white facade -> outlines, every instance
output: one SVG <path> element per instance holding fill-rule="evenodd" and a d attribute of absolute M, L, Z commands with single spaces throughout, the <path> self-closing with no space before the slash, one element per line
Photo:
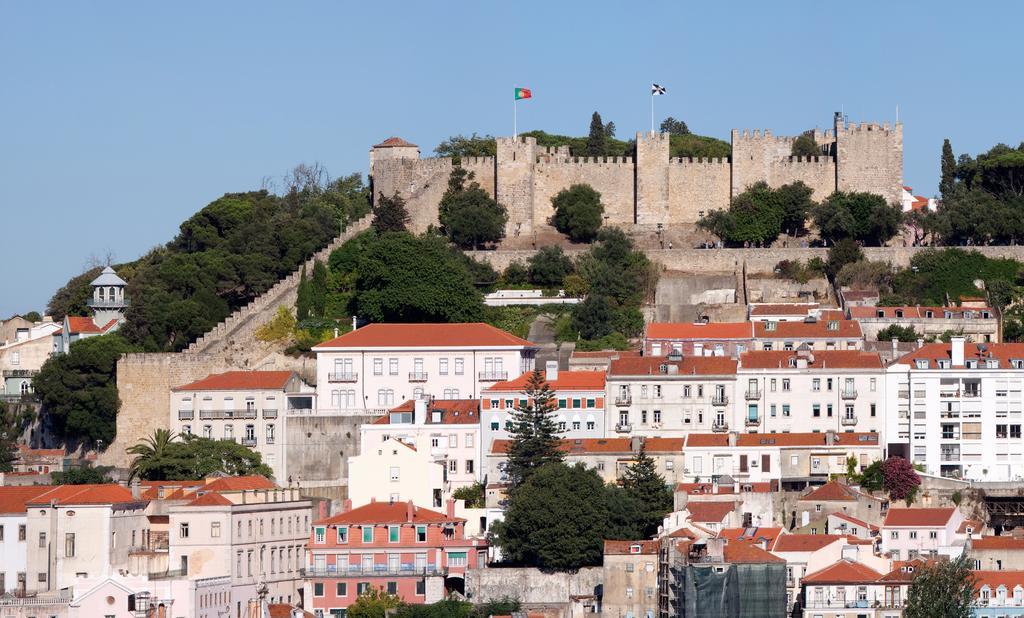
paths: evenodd
<path fill-rule="evenodd" d="M 0 595 L 7 592 L 25 591 L 27 575 L 27 517 L 25 512 L 19 513 L 0 513 Z"/>
<path fill-rule="evenodd" d="M 881 548 L 883 554 L 889 554 L 893 560 L 912 560 L 919 557 L 924 558 L 941 555 L 955 558 L 963 552 L 967 535 L 958 534 L 958 529 L 965 518 L 957 508 L 891 508 L 880 528 Z"/>

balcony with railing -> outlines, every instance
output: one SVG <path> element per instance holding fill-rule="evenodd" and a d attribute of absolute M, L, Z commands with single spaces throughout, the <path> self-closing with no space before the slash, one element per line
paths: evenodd
<path fill-rule="evenodd" d="M 621 393 L 615 397 L 615 405 L 620 406 L 627 406 L 631 405 L 632 398 L 630 393 Z"/>
<path fill-rule="evenodd" d="M 713 395 L 711 402 L 714 406 L 723 406 L 728 405 L 729 401 L 729 397 L 723 393 L 717 393 Z"/>
<path fill-rule="evenodd" d="M 447 569 L 439 568 L 433 565 L 424 565 L 406 564 L 394 565 L 384 564 L 364 565 L 356 564 L 354 565 L 326 565 L 322 567 L 313 566 L 300 569 L 300 573 L 306 577 L 332 577 L 363 576 L 367 577 L 380 576 L 437 576 L 446 575 Z"/>
<path fill-rule="evenodd" d="M 355 382 L 358 380 L 358 372 L 334 372 L 328 374 L 328 382 L 336 383 Z"/>
<path fill-rule="evenodd" d="M 262 411 L 262 417 L 265 419 L 276 419 L 278 416 L 278 410 L 275 408 L 264 408 Z"/>
<path fill-rule="evenodd" d="M 745 426 L 750 427 L 754 427 L 759 426 L 760 422 L 758 417 L 750 417 L 748 416 L 745 420 Z"/>
<path fill-rule="evenodd" d="M 255 447 L 257 444 L 257 439 L 254 437 L 243 437 L 241 440 L 241 445 L 249 447 Z"/>
<path fill-rule="evenodd" d="M 116 309 L 130 306 L 130 302 L 127 298 L 107 300 L 109 299 L 98 300 L 91 297 L 87 303 L 88 307 L 101 309 L 110 308 Z"/>
<path fill-rule="evenodd" d="M 194 419 L 194 410 L 186 410 L 182 409 L 178 411 L 178 416 L 179 420 L 190 420 Z"/>
<path fill-rule="evenodd" d="M 726 432 L 729 430 L 729 426 L 727 422 L 723 421 L 717 421 L 717 420 L 712 423 L 712 432 Z"/>
<path fill-rule="evenodd" d="M 409 372 L 408 376 L 409 382 L 426 382 L 428 378 L 428 374 L 425 372 L 417 372 Z"/>
<path fill-rule="evenodd" d="M 488 382 L 506 381 L 509 374 L 505 371 L 481 371 L 477 373 L 479 381 Z"/>
<path fill-rule="evenodd" d="M 169 550 L 169 533 L 164 531 L 150 531 L 147 538 L 143 540 L 143 544 L 129 549 L 129 554 L 152 553 L 165 552 Z"/>
<path fill-rule="evenodd" d="M 858 420 L 856 416 L 843 416 L 841 419 L 841 424 L 844 426 L 855 426 Z"/>
<path fill-rule="evenodd" d="M 841 391 L 841 398 L 844 400 L 853 400 L 857 398 L 858 394 L 857 389 L 845 389 Z"/>
<path fill-rule="evenodd" d="M 761 393 L 759 389 L 752 390 L 747 390 L 745 393 L 745 399 L 749 401 L 755 400 L 759 400 L 761 397 Z"/>
<path fill-rule="evenodd" d="M 199 416 L 200 420 L 222 420 L 245 419 L 257 419 L 257 410 L 254 408 L 247 408 L 245 409 L 199 409 Z"/>
<path fill-rule="evenodd" d="M 623 423 L 621 422 L 616 424 L 615 431 L 619 433 L 629 433 L 631 430 L 631 423 Z"/>
<path fill-rule="evenodd" d="M 7 370 L 2 370 L 2 378 L 32 378 L 39 372 L 35 370 L 21 369 L 11 369 Z"/>

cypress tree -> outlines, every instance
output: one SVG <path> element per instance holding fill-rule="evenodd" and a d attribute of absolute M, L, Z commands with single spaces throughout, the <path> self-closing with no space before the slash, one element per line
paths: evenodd
<path fill-rule="evenodd" d="M 657 473 L 654 460 L 646 454 L 645 447 L 642 442 L 641 448 L 634 462 L 625 469 L 622 478 L 622 487 L 642 506 L 641 511 L 637 516 L 645 538 L 650 537 L 657 533 L 665 515 L 671 511 L 673 506 L 673 496 L 663 477 Z"/>
<path fill-rule="evenodd" d="M 310 286 L 307 278 L 305 265 L 303 265 L 301 270 L 300 279 L 297 292 L 296 311 L 296 317 L 297 321 L 302 322 L 310 317 L 311 301 Z"/>
<path fill-rule="evenodd" d="M 314 317 L 321 318 L 325 317 L 328 291 L 328 275 L 326 267 L 321 261 L 317 260 L 314 264 L 311 281 L 309 287 L 310 314 Z"/>
<path fill-rule="evenodd" d="M 955 178 L 957 167 L 950 141 L 947 137 L 943 142 L 941 158 L 941 176 L 939 188 L 940 194 L 944 201 L 952 197 L 955 182 Z"/>
<path fill-rule="evenodd" d="M 535 369 L 529 378 L 524 391 L 525 398 L 512 414 L 511 439 L 508 451 L 507 473 L 513 488 L 525 481 L 536 469 L 547 463 L 561 462 L 564 456 L 560 448 L 560 441 L 556 424 L 552 416 L 555 406 L 554 395 L 540 370 Z"/>
<path fill-rule="evenodd" d="M 587 156 L 603 156 L 606 154 L 607 132 L 599 113 L 595 111 L 592 116 L 586 150 Z"/>

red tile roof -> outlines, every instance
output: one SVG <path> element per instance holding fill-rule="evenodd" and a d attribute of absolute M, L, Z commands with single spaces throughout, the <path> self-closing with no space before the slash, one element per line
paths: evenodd
<path fill-rule="evenodd" d="M 712 433 L 690 433 L 687 437 L 686 447 L 727 447 L 729 444 L 729 438 L 726 434 Z"/>
<path fill-rule="evenodd" d="M 986 356 L 980 356 L 977 343 L 964 343 L 965 360 L 998 359 L 1001 369 L 1011 368 L 1011 360 L 1024 360 L 1024 343 L 986 343 Z M 900 358 L 899 363 L 914 366 L 919 359 L 928 360 L 928 369 L 937 369 L 937 360 L 951 360 L 951 344 L 946 343 L 927 344 Z M 978 365 L 983 367 L 983 362 Z"/>
<path fill-rule="evenodd" d="M 724 538 L 731 542 L 739 541 L 740 542 L 759 543 L 762 541 L 767 541 L 769 547 L 772 545 L 777 537 L 784 533 L 783 527 L 758 527 L 756 528 L 726 528 L 721 530 L 718 534 L 718 538 Z"/>
<path fill-rule="evenodd" d="M 719 485 L 717 494 L 714 494 L 714 486 L 710 483 L 678 483 L 675 488 L 675 492 L 680 493 L 685 493 L 693 495 L 713 495 L 722 494 L 731 495 L 736 493 L 734 484 L 728 483 Z M 740 487 L 740 491 L 744 491 L 748 486 L 751 493 L 770 493 L 778 490 L 777 481 L 746 483 L 745 482 L 739 483 Z"/>
<path fill-rule="evenodd" d="M 18 451 L 21 455 L 31 457 L 63 457 L 67 454 L 64 449 L 35 449 L 31 448 L 26 445 L 18 445 Z"/>
<path fill-rule="evenodd" d="M 237 390 L 283 390 L 294 374 L 290 371 L 231 371 L 223 373 L 212 374 L 200 380 L 171 389 L 175 391 Z"/>
<path fill-rule="evenodd" d="M 882 362 L 879 354 L 857 350 L 811 350 L 807 357 L 809 370 L 852 369 L 882 369 Z M 798 362 L 800 355 L 797 351 L 749 351 L 742 354 L 740 358 L 740 369 L 796 369 L 790 362 Z"/>
<path fill-rule="evenodd" d="M 978 539 L 971 540 L 971 546 L 973 550 L 1024 550 L 1024 538 L 1014 538 L 1010 536 L 985 536 Z"/>
<path fill-rule="evenodd" d="M 1008 599 L 1013 596 L 1013 588 L 1019 585 L 1024 587 L 1024 570 L 977 570 L 971 572 L 974 578 L 974 587 L 976 591 L 987 585 L 993 591 L 1000 586 L 1004 586 L 1008 589 L 1007 596 Z"/>
<path fill-rule="evenodd" d="M 432 419 L 432 412 L 442 412 L 440 424 L 479 424 L 479 418 L 480 400 L 432 400 L 428 403 L 425 424 L 435 424 Z M 390 410 L 390 412 L 413 412 L 415 407 L 414 400 L 408 400 Z M 373 422 L 373 424 L 386 425 L 390 424 L 390 415 L 384 415 Z"/>
<path fill-rule="evenodd" d="M 302 610 L 291 605 L 282 603 L 272 603 L 268 605 L 269 618 L 292 618 L 292 611 L 297 609 L 302 613 L 298 614 L 304 618 L 315 618 L 314 614 L 310 612 Z"/>
<path fill-rule="evenodd" d="M 783 558 L 777 557 L 754 544 L 741 542 L 737 543 L 729 543 L 723 548 L 724 560 L 727 563 L 735 564 L 744 563 L 769 563 L 786 562 Z"/>
<path fill-rule="evenodd" d="M 440 347 L 472 348 L 477 347 L 536 347 L 532 343 L 485 323 L 456 323 L 406 324 L 397 323 L 393 324 L 370 324 L 329 341 L 317 345 L 312 349 L 321 351 L 336 348 L 389 348 L 400 347 L 407 348 Z"/>
<path fill-rule="evenodd" d="M 698 539 L 697 535 L 691 530 L 685 527 L 683 527 L 673 531 L 667 535 L 668 538 L 679 539 L 679 538 L 690 539 Z"/>
<path fill-rule="evenodd" d="M 953 507 L 938 507 L 934 508 L 889 508 L 883 526 L 888 527 L 938 527 L 945 526 L 953 516 L 957 509 Z"/>
<path fill-rule="evenodd" d="M 642 354 L 637 350 L 626 350 L 622 351 L 616 350 L 584 351 L 573 350 L 570 358 L 594 358 L 598 359 L 605 358 L 615 358 L 638 357 Z"/>
<path fill-rule="evenodd" d="M 882 574 L 861 563 L 843 559 L 822 569 L 807 575 L 801 578 L 801 584 L 857 584 L 872 583 L 881 578 Z"/>
<path fill-rule="evenodd" d="M 117 323 L 118 319 L 111 320 L 101 326 L 96 324 L 91 317 L 67 316 L 69 331 L 70 334 L 97 334 L 104 333 Z M 58 335 L 62 331 L 55 331 L 53 335 Z"/>
<path fill-rule="evenodd" d="M 745 448 L 754 447 L 784 447 L 807 446 L 826 446 L 828 433 L 752 433 L 738 434 L 736 446 Z M 835 438 L 834 446 L 869 446 L 878 444 L 879 434 L 870 432 L 838 432 L 834 434 Z"/>
<path fill-rule="evenodd" d="M 560 450 L 568 454 L 594 454 L 599 453 L 622 454 L 633 454 L 631 438 L 582 438 L 580 439 L 562 439 L 560 445 Z M 684 445 L 684 438 L 661 438 L 651 437 L 644 440 L 645 451 L 649 454 L 662 454 L 681 453 Z M 494 439 L 491 446 L 491 454 L 502 454 L 507 453 L 511 440 L 505 439 Z"/>
<path fill-rule="evenodd" d="M 691 501 L 687 503 L 686 508 L 690 514 L 689 519 L 694 522 L 701 523 L 721 523 L 727 516 L 727 515 L 735 510 L 736 504 L 732 501 Z"/>
<path fill-rule="evenodd" d="M 316 522 L 320 525 L 334 525 L 338 524 L 347 525 L 377 524 L 414 523 L 427 523 L 464 522 L 467 520 L 460 518 L 448 518 L 446 514 L 415 506 L 412 519 L 408 519 L 408 502 L 372 502 L 370 503 Z"/>
<path fill-rule="evenodd" d="M 373 148 L 383 148 L 406 147 L 412 147 L 417 148 L 419 147 L 399 137 L 389 137 L 382 142 L 373 146 Z"/>
<path fill-rule="evenodd" d="M 910 583 L 916 576 L 919 569 L 926 564 L 935 562 L 931 560 L 914 559 L 905 561 L 892 561 L 892 567 L 890 571 L 879 579 L 880 582 L 887 583 Z"/>
<path fill-rule="evenodd" d="M 555 380 L 545 382 L 553 391 L 599 391 L 604 392 L 606 377 L 605 372 L 585 371 L 559 371 Z M 520 393 L 524 391 L 533 372 L 527 372 L 512 380 L 500 381 L 482 390 L 482 395 L 485 396 L 489 393 L 502 392 L 511 392 Z"/>
<path fill-rule="evenodd" d="M 862 527 L 869 531 L 878 530 L 878 526 L 869 523 L 842 512 L 829 513 L 829 517 L 835 517 L 845 521 Z"/>
<path fill-rule="evenodd" d="M 737 363 L 734 359 L 723 357 L 688 356 L 676 362 L 663 357 L 651 357 L 631 357 L 611 360 L 609 371 L 609 376 L 698 375 L 731 375 L 736 373 Z M 662 366 L 674 367 L 675 374 L 661 371 Z"/>
<path fill-rule="evenodd" d="M 819 303 L 780 303 L 772 304 L 759 304 L 751 305 L 750 310 L 750 315 L 755 316 L 795 316 L 808 315 L 810 311 L 818 309 Z"/>
<path fill-rule="evenodd" d="M 971 534 L 980 534 L 983 529 L 984 525 L 982 521 L 973 519 L 965 519 L 960 525 L 957 531 L 958 534 L 967 534 L 967 528 L 971 527 L 972 531 Z"/>
<path fill-rule="evenodd" d="M 51 490 L 54 487 L 45 485 L 39 485 L 37 486 L 8 486 L 0 487 L 0 514 L 26 513 L 26 504 L 27 504 L 42 494 Z"/>
<path fill-rule="evenodd" d="M 902 318 L 943 319 L 946 311 L 950 311 L 955 318 L 960 318 L 965 311 L 973 312 L 976 316 L 982 311 L 990 311 L 988 307 L 982 308 L 948 307 L 934 306 L 889 306 L 887 307 L 849 307 L 850 314 L 852 319 L 867 319 L 880 317 L 890 319 L 898 319 L 895 312 L 902 311 Z M 933 318 L 927 318 L 927 311 L 933 312 Z M 883 315 L 879 316 L 880 311 Z"/>
<path fill-rule="evenodd" d="M 203 489 L 207 491 L 236 491 L 266 489 L 274 489 L 278 487 L 273 481 L 262 476 L 254 475 L 248 476 L 222 477 L 210 480 L 206 483 Z"/>
<path fill-rule="evenodd" d="M 756 339 L 803 339 L 826 338 L 841 338 L 845 339 L 860 338 L 862 333 L 859 323 L 853 320 L 816 320 L 812 322 L 799 321 L 787 322 L 782 321 L 776 322 L 774 330 L 769 330 L 767 322 L 754 322 L 754 331 Z M 835 322 L 837 326 L 836 330 L 828 329 L 829 322 Z"/>
<path fill-rule="evenodd" d="M 753 327 L 751 322 L 728 322 L 706 323 L 701 322 L 697 323 L 654 323 L 648 324 L 645 337 L 649 339 L 694 340 L 747 340 L 753 338 Z"/>
<path fill-rule="evenodd" d="M 208 492 L 205 493 L 188 504 L 188 506 L 229 506 L 233 504 L 231 501 L 216 492 Z"/>
<path fill-rule="evenodd" d="M 60 505 L 87 505 L 116 504 L 136 502 L 129 490 L 117 484 L 89 484 L 87 485 L 65 485 L 53 487 L 48 491 L 38 495 L 25 503 L 32 505 L 46 505 L 54 501 Z"/>
<path fill-rule="evenodd" d="M 774 552 L 814 552 L 846 537 L 842 535 L 828 534 L 785 534 L 779 536 L 776 540 L 771 549 Z"/>
<path fill-rule="evenodd" d="M 813 501 L 856 501 L 858 495 L 852 488 L 837 481 L 830 481 L 827 483 L 817 488 L 800 498 L 800 500 Z"/>
<path fill-rule="evenodd" d="M 637 540 L 633 541 L 611 540 L 604 540 L 604 555 L 627 555 L 631 554 L 652 555 L 657 554 L 659 550 L 659 542 L 654 540 Z M 639 551 L 635 552 L 630 549 L 635 546 L 639 546 Z"/>

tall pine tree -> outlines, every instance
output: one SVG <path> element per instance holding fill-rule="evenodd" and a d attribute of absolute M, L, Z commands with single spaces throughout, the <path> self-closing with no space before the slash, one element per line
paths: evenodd
<path fill-rule="evenodd" d="M 297 291 L 296 312 L 296 320 L 300 322 L 310 318 L 311 302 L 311 294 L 310 283 L 307 278 L 306 269 L 304 264 L 301 269 L 300 280 Z"/>
<path fill-rule="evenodd" d="M 644 444 L 641 442 L 641 447 L 634 462 L 623 471 L 622 486 L 642 507 L 637 515 L 643 528 L 643 536 L 649 538 L 656 534 L 666 514 L 672 511 L 673 503 L 673 496 L 663 477 L 657 473 L 655 462 L 646 452 Z"/>
<path fill-rule="evenodd" d="M 957 166 L 951 144 L 948 138 L 943 141 L 941 160 L 941 177 L 939 187 L 940 195 L 944 201 L 951 198 L 954 190 Z"/>
<path fill-rule="evenodd" d="M 525 401 L 515 409 L 510 430 L 511 440 L 508 450 L 508 459 L 506 471 L 513 488 L 522 483 L 533 472 L 544 464 L 563 461 L 564 456 L 560 448 L 560 441 L 556 424 L 552 416 L 555 406 L 554 395 L 540 370 L 534 370 L 528 380 L 524 391 Z"/>
<path fill-rule="evenodd" d="M 314 264 L 309 289 L 310 312 L 313 317 L 321 318 L 325 317 L 328 292 L 328 275 L 326 267 L 321 261 L 317 260 Z"/>
<path fill-rule="evenodd" d="M 403 198 L 396 193 L 391 197 L 387 197 L 381 192 L 372 209 L 373 217 L 371 223 L 374 230 L 378 233 L 401 231 L 405 231 L 410 220 L 409 214 Z"/>
<path fill-rule="evenodd" d="M 607 133 L 606 127 L 602 122 L 601 116 L 596 110 L 592 116 L 586 150 L 587 156 L 602 156 L 606 155 Z"/>

